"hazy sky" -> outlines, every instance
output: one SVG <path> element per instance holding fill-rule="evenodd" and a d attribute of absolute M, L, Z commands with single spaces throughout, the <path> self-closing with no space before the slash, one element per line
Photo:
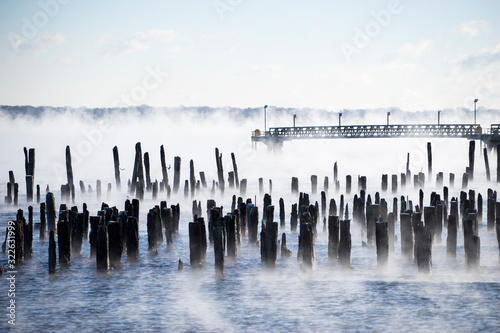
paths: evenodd
<path fill-rule="evenodd" d="M 432 1 L 402 0 L 398 1 L 266 0 L 89 1 L 67 0 L 11 1 L 1 0 L 0 8 L 0 104 L 104 107 L 146 104 L 156 106 L 196 105 L 250 107 L 266 104 L 285 107 L 309 107 L 333 110 L 353 108 L 399 107 L 406 110 L 434 110 L 459 107 L 473 108 L 473 98 L 479 98 L 478 107 L 500 109 L 500 1 Z"/>

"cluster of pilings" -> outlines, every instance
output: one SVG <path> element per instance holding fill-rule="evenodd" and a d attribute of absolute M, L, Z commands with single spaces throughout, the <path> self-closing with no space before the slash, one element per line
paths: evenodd
<path fill-rule="evenodd" d="M 436 188 L 442 188 L 442 193 L 432 192 L 428 198 L 428 205 L 424 205 L 426 183 L 432 180 L 432 147 L 428 144 L 428 175 L 422 172 L 414 175 L 414 188 L 419 192 L 417 205 L 404 196 L 392 198 L 392 211 L 388 211 L 388 201 L 380 196 L 389 193 L 389 178 L 391 182 L 391 192 L 394 196 L 408 187 L 407 180 L 411 179 L 408 154 L 406 172 L 399 175 L 382 174 L 381 192 L 367 195 L 367 176 L 358 175 L 358 190 L 352 197 L 352 175 L 346 175 L 345 192 L 340 194 L 341 183 L 338 177 L 338 166 L 336 161 L 333 168 L 334 192 L 340 196 L 339 204 L 333 197 L 329 199 L 329 178 L 325 177 L 319 201 L 311 202 L 310 197 L 318 197 L 318 175 L 310 175 L 311 195 L 299 191 L 299 178 L 291 177 L 291 194 L 299 200 L 291 204 L 290 233 L 298 232 L 297 261 L 307 270 L 315 267 L 315 243 L 318 233 L 318 221 L 323 221 L 323 232 L 328 232 L 328 258 L 344 267 L 351 266 L 351 221 L 360 227 L 363 246 L 376 249 L 378 266 L 386 266 L 397 244 L 396 227 L 399 221 L 401 256 L 415 263 L 419 271 L 432 272 L 432 244 L 441 244 L 443 229 L 447 233 L 446 250 L 449 260 L 456 260 L 457 234 L 461 223 L 463 232 L 465 265 L 468 269 L 477 270 L 480 266 L 480 247 L 479 226 L 482 222 L 483 196 L 471 189 L 466 192 L 474 178 L 474 156 L 475 146 L 472 141 L 469 147 L 469 163 L 462 177 L 462 190 L 459 196 L 449 198 L 449 188 L 453 190 L 455 174 L 450 173 L 449 186 L 443 186 L 444 173 L 436 173 Z M 37 201 L 40 207 L 40 241 L 45 240 L 48 231 L 49 273 L 57 272 L 57 257 L 60 266 L 70 266 L 71 258 L 81 256 L 82 243 L 88 239 L 90 246 L 90 257 L 95 259 L 97 270 L 102 271 L 121 266 L 121 255 L 126 252 L 128 261 L 136 261 L 139 257 L 139 203 L 149 191 L 155 200 L 160 192 L 166 192 L 167 198 L 179 192 L 181 160 L 178 156 L 174 158 L 173 188 L 170 190 L 164 147 L 160 147 L 162 182 L 152 181 L 150 170 L 150 155 L 142 152 L 141 144 L 137 143 L 132 177 L 128 185 L 128 193 L 137 199 L 127 200 L 123 211 L 103 203 L 96 215 L 91 216 L 85 203 L 81 213 L 75 205 L 61 204 L 57 211 L 54 195 L 47 186 L 45 202 L 40 202 L 40 187 L 37 185 Z M 272 180 L 269 180 L 269 191 L 264 194 L 264 178 L 259 178 L 259 194 L 264 195 L 260 220 L 258 206 L 249 198 L 245 200 L 248 180 L 239 178 L 235 155 L 231 154 L 233 169 L 225 180 L 221 152 L 216 148 L 217 181 L 213 180 L 210 194 L 224 199 L 224 191 L 239 192 L 240 196 L 233 195 L 230 212 L 224 215 L 223 206 L 217 206 L 215 199 L 206 200 L 206 226 L 200 201 L 196 200 L 202 188 L 207 188 L 205 173 L 200 171 L 200 180 L 196 179 L 194 160 L 190 161 L 189 179 L 185 181 L 184 198 L 193 198 L 192 212 L 193 220 L 189 224 L 190 264 L 192 268 L 202 267 L 206 259 L 209 242 L 214 255 L 215 267 L 217 274 L 224 274 L 226 260 L 236 259 L 243 240 L 260 249 L 261 261 L 265 267 L 275 268 L 280 251 L 282 259 L 293 255 L 287 247 L 286 234 L 282 232 L 281 247 L 278 238 L 278 230 L 286 227 L 286 211 L 284 198 L 279 198 L 279 223 L 274 221 L 275 207 L 272 203 Z M 174 246 L 174 240 L 179 231 L 180 217 L 180 204 L 168 206 L 166 200 L 148 210 L 146 225 L 149 251 L 156 253 L 166 241 L 166 248 Z M 32 255 L 33 239 L 33 206 L 28 206 L 28 223 L 22 210 L 18 211 L 16 220 L 9 222 L 3 247 L 4 253 L 10 241 L 15 243 L 16 261 L 21 262 Z M 495 231 L 500 245 L 500 205 L 497 201 L 497 192 L 488 188 L 486 203 L 488 233 Z M 61 202 L 75 203 L 75 190 L 70 147 L 66 146 L 67 183 L 61 186 Z M 25 150 L 27 202 L 32 203 L 34 199 L 35 150 Z M 5 203 L 18 204 L 18 187 L 13 174 L 10 170 Z M 121 181 L 118 148 L 113 147 L 116 189 L 121 189 Z M 484 153 L 488 179 L 490 179 L 487 149 Z M 97 180 L 96 189 L 98 200 L 101 194 L 101 182 Z M 85 184 L 80 180 L 80 192 L 85 193 Z M 346 198 L 352 198 L 352 215 Z M 179 270 L 184 266 L 179 260 Z M 108 183 L 108 194 L 112 187 Z"/>

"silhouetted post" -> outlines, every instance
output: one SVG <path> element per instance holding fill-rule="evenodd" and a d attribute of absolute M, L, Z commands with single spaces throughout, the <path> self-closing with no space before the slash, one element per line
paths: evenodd
<path fill-rule="evenodd" d="M 397 213 L 390 212 L 389 214 L 388 212 L 388 240 L 389 244 L 390 252 L 394 252 L 395 234 L 395 217 Z"/>
<path fill-rule="evenodd" d="M 329 260 L 337 260 L 338 256 L 339 236 L 339 217 L 330 215 L 328 218 L 328 230 L 329 234 L 328 241 L 328 256 Z"/>
<path fill-rule="evenodd" d="M 426 206 L 428 207 L 424 207 L 424 222 L 426 227 L 428 227 L 431 233 L 432 239 L 433 240 L 436 233 L 436 224 L 437 216 L 436 207 L 434 206 Z"/>
<path fill-rule="evenodd" d="M 292 204 L 292 208 L 291 215 L 290 223 L 291 231 L 293 232 L 297 230 L 298 219 L 298 215 L 297 204 L 295 203 L 296 204 Z"/>
<path fill-rule="evenodd" d="M 448 218 L 447 237 L 447 257 L 454 260 L 456 258 L 457 236 L 457 220 L 456 216 L 452 215 L 451 214 Z"/>
<path fill-rule="evenodd" d="M 247 179 L 242 179 L 240 183 L 240 196 L 244 197 L 246 196 L 247 184 Z"/>
<path fill-rule="evenodd" d="M 195 173 L 194 162 L 191 158 L 190 163 L 190 179 L 189 184 L 190 182 L 190 189 L 192 199 L 195 195 L 196 183 Z"/>
<path fill-rule="evenodd" d="M 137 218 L 133 216 L 129 216 L 127 219 L 127 259 L 131 261 L 137 261 L 139 257 L 139 229 L 138 222 Z"/>
<path fill-rule="evenodd" d="M 468 219 L 463 220 L 464 244 L 465 255 L 466 267 L 469 269 L 479 269 L 480 253 L 480 240 L 478 236 L 478 231 L 477 220 L 470 218 L 466 218 Z"/>
<path fill-rule="evenodd" d="M 27 200 L 30 204 L 33 200 L 33 194 L 35 179 L 34 171 L 35 169 L 35 149 L 31 148 L 30 147 L 29 152 L 26 147 L 24 147 L 25 163 L 26 180 L 27 192 Z M 10 183 L 13 184 L 15 183 Z"/>
<path fill-rule="evenodd" d="M 468 178 L 472 181 L 474 177 L 474 169 L 475 151 L 475 142 L 476 141 L 473 140 L 469 141 L 469 167 Z"/>
<path fill-rule="evenodd" d="M 224 180 L 224 175 L 222 161 L 222 154 L 219 153 L 219 149 L 217 148 L 215 148 L 215 154 L 216 162 L 218 177 L 218 182 L 219 188 L 222 194 L 224 193 L 224 187 L 225 189 Z"/>
<path fill-rule="evenodd" d="M 214 237 L 214 249 L 215 265 L 216 275 L 219 276 L 223 275 L 225 269 L 224 265 L 225 245 L 225 240 L 224 235 L 223 226 L 219 226 L 215 228 Z"/>
<path fill-rule="evenodd" d="M 81 254 L 81 248 L 83 240 L 83 234 L 85 214 L 83 213 L 77 213 L 74 221 L 71 232 L 71 249 L 72 255 L 76 256 L 80 256 Z"/>
<path fill-rule="evenodd" d="M 431 142 L 427 142 L 427 146 L 428 164 L 428 177 L 431 178 L 432 176 L 432 151 Z M 423 184 L 422 185 L 423 187 Z"/>
<path fill-rule="evenodd" d="M 207 241 L 206 232 L 204 219 L 202 217 L 198 217 L 194 222 L 189 222 L 189 233 L 190 255 L 190 261 L 191 267 L 196 268 L 200 268 L 202 263 L 206 259 Z"/>
<path fill-rule="evenodd" d="M 338 169 L 337 162 L 334 163 L 333 172 L 333 182 L 335 185 L 338 181 Z"/>
<path fill-rule="evenodd" d="M 306 268 L 311 269 L 314 267 L 315 258 L 314 243 L 314 237 L 313 226 L 309 223 L 305 222 L 305 223 L 301 222 L 300 226 L 299 243 L 298 259 Z"/>
<path fill-rule="evenodd" d="M 268 206 L 267 209 L 268 221 L 262 224 L 262 229 L 260 234 L 261 238 L 261 262 L 267 267 L 273 267 L 276 265 L 277 253 L 278 226 L 279 223 L 273 222 L 272 218 L 274 206 Z"/>
<path fill-rule="evenodd" d="M 180 175 L 181 163 L 181 159 L 179 156 L 175 156 L 174 159 L 174 174 L 173 189 L 173 193 L 176 194 L 177 194 L 179 189 L 180 183 Z"/>
<path fill-rule="evenodd" d="M 352 182 L 351 175 L 346 175 L 346 194 L 350 194 L 351 192 L 351 184 Z"/>
<path fill-rule="evenodd" d="M 439 172 L 436 176 L 436 187 L 440 187 L 443 186 L 444 174 L 443 172 Z"/>
<path fill-rule="evenodd" d="M 490 181 L 490 170 L 489 161 L 488 157 L 487 148 L 484 148 L 483 151 L 485 167 L 486 171 L 486 175 L 487 181 Z"/>
<path fill-rule="evenodd" d="M 396 193 L 398 191 L 398 187 L 397 176 L 398 175 L 394 174 L 393 173 L 391 181 L 392 189 L 392 193 Z"/>
<path fill-rule="evenodd" d="M 97 241 L 97 232 L 99 225 L 103 223 L 103 217 L 101 216 L 90 216 L 90 228 L 91 228 L 89 237 L 90 251 L 90 256 L 91 258 L 96 255 Z"/>
<path fill-rule="evenodd" d="M 388 187 L 388 175 L 386 174 L 382 174 L 382 181 L 381 190 L 382 192 L 386 192 Z"/>
<path fill-rule="evenodd" d="M 162 144 L 160 147 L 160 158 L 161 162 L 162 178 L 162 182 L 165 189 L 167 188 L 168 184 L 168 176 L 166 162 L 164 147 Z"/>
<path fill-rule="evenodd" d="M 121 256 L 123 252 L 123 242 L 122 229 L 122 225 L 118 220 L 109 222 L 107 227 L 108 231 L 109 253 L 109 260 L 111 267 L 115 267 L 119 266 L 121 260 Z"/>
<path fill-rule="evenodd" d="M 296 177 L 292 177 L 291 186 L 291 193 L 294 194 L 298 194 L 299 192 L 298 178 Z"/>
<path fill-rule="evenodd" d="M 283 198 L 280 198 L 279 203 L 279 213 L 280 223 L 280 227 L 284 227 L 285 225 L 285 207 Z"/>
<path fill-rule="evenodd" d="M 423 225 L 419 223 L 416 227 L 416 241 L 415 245 L 416 249 L 415 253 L 415 257 L 419 272 L 430 273 L 432 269 L 432 233 L 429 227 Z"/>
<path fill-rule="evenodd" d="M 54 230 L 50 230 L 49 235 L 49 245 L 48 254 L 49 258 L 48 262 L 49 274 L 54 274 L 56 271 L 56 259 L 57 261 L 56 254 L 56 246 L 54 234 Z"/>
<path fill-rule="evenodd" d="M 234 153 L 231 153 L 231 157 L 233 166 L 234 177 L 237 190 L 239 187 L 239 178 L 237 165 Z"/>
<path fill-rule="evenodd" d="M 231 214 L 232 215 L 228 215 L 224 216 L 224 223 L 226 228 L 225 232 L 226 234 L 227 244 L 227 256 L 230 258 L 236 258 L 237 256 L 237 240 L 238 242 L 236 216 Z"/>
<path fill-rule="evenodd" d="M 118 150 L 117 146 L 114 146 L 113 151 L 114 168 L 115 176 L 115 181 L 117 190 L 120 191 L 121 189 L 120 171 L 119 156 Z"/>
<path fill-rule="evenodd" d="M 407 213 L 400 213 L 400 220 L 401 226 L 400 224 L 401 242 L 401 256 L 410 260 L 411 260 L 413 256 L 414 238 L 414 234 L 412 222 L 411 214 Z"/>
<path fill-rule="evenodd" d="M 314 196 L 317 192 L 317 175 L 311 175 L 311 192 Z"/>
<path fill-rule="evenodd" d="M 40 202 L 40 229 L 39 240 L 41 241 L 45 240 L 45 236 L 47 227 L 46 222 L 46 205 L 43 201 L 41 204 Z"/>
<path fill-rule="evenodd" d="M 98 226 L 97 234 L 96 261 L 97 271 L 107 271 L 109 268 L 109 242 L 107 228 L 106 223 Z"/>
<path fill-rule="evenodd" d="M 248 220 L 248 235 L 249 243 L 252 244 L 256 244 L 257 242 L 258 226 L 259 222 L 258 220 L 259 216 L 258 211 L 258 207 L 257 207 L 253 205 L 248 205 L 247 207 L 248 217 L 247 222 Z"/>
<path fill-rule="evenodd" d="M 69 186 L 69 190 L 72 197 L 73 197 L 74 187 L 73 172 L 72 167 L 72 163 L 71 156 L 70 145 L 66 146 L 66 163 L 67 179 L 67 183 Z"/>
<path fill-rule="evenodd" d="M 351 243 L 350 224 L 350 220 L 340 220 L 340 235 L 338 252 L 339 262 L 342 266 L 350 267 L 351 263 Z"/>
<path fill-rule="evenodd" d="M 378 222 L 375 224 L 376 228 L 376 239 L 377 259 L 377 263 L 379 266 L 383 266 L 387 264 L 389 252 L 389 247 L 388 226 L 388 222 Z"/>
<path fill-rule="evenodd" d="M 63 220 L 57 223 L 57 229 L 58 237 L 59 259 L 59 264 L 69 264 L 71 255 L 70 254 L 70 234 L 71 236 L 70 227 L 70 222 L 67 220 Z"/>
<path fill-rule="evenodd" d="M 495 217 L 496 219 L 495 212 L 495 208 L 496 198 L 494 195 L 492 190 L 488 190 L 487 207 L 487 230 L 492 232 L 495 227 Z"/>

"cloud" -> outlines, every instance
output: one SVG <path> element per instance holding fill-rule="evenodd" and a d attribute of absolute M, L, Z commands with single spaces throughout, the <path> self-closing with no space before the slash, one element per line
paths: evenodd
<path fill-rule="evenodd" d="M 451 62 L 452 65 L 457 65 L 461 68 L 470 69 L 474 69 L 478 67 L 484 67 L 494 65 L 498 70 L 498 66 L 500 66 L 500 43 L 490 49 L 486 49 L 475 55 L 465 56 L 461 56 Z"/>
<path fill-rule="evenodd" d="M 177 38 L 177 33 L 171 30 L 152 29 L 146 32 L 138 32 L 134 34 L 130 37 L 124 40 L 120 41 L 118 45 L 114 46 L 111 51 L 116 54 L 125 53 L 135 50 L 148 50 L 152 44 L 161 44 L 165 43 L 172 42 Z"/>
<path fill-rule="evenodd" d="M 420 57 L 423 53 L 427 51 L 432 44 L 432 42 L 430 39 L 426 39 L 421 41 L 418 45 L 415 45 L 410 43 L 406 43 L 400 48 L 398 52 L 398 56 L 406 58 L 410 57 L 412 58 L 416 58 Z"/>
<path fill-rule="evenodd" d="M 472 21 L 462 22 L 457 29 L 458 32 L 464 35 L 469 37 L 473 37 L 477 35 L 482 31 L 485 31 L 489 29 L 490 25 L 487 21 L 481 20 L 470 20 Z"/>
<path fill-rule="evenodd" d="M 173 47 L 169 47 L 167 51 L 168 55 L 172 58 L 174 58 L 181 53 L 185 51 L 185 49 L 179 46 L 171 46 Z"/>
<path fill-rule="evenodd" d="M 52 46 L 56 44 L 60 44 L 66 40 L 66 36 L 59 33 L 53 35 L 44 33 L 39 33 L 36 37 L 29 41 L 25 42 L 19 40 L 14 44 L 14 48 L 16 53 L 23 54 L 34 54 L 36 57 L 48 50 Z"/>

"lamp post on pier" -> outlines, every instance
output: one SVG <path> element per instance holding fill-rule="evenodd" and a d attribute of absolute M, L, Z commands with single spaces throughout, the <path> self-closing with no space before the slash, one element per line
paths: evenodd
<path fill-rule="evenodd" d="M 476 105 L 478 101 L 478 99 L 475 99 L 474 102 L 474 125 L 476 125 Z"/>

